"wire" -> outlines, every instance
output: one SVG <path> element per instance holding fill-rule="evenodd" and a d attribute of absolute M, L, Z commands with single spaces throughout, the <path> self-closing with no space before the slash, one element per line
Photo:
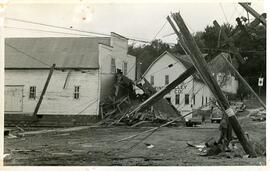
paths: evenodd
<path fill-rule="evenodd" d="M 78 29 L 63 27 L 64 26 L 59 26 L 48 24 L 37 22 L 26 20 L 13 18 L 7 17 L 5 19 L 14 21 L 28 23 L 33 24 L 40 25 L 48 27 L 53 27 L 55 28 L 68 30 L 73 31 L 81 32 L 91 34 L 103 36 L 111 36 L 110 34 L 95 32 L 82 30 Z M 151 43 L 151 41 L 139 39 L 137 38 L 132 38 L 130 37 L 127 39 L 131 40 L 144 43 Z"/>
<path fill-rule="evenodd" d="M 155 35 L 153 39 L 154 40 L 155 40 L 157 36 L 163 29 L 166 25 L 168 21 L 166 19 L 164 23 L 162 26 L 159 30 Z"/>
<path fill-rule="evenodd" d="M 196 111 L 192 111 L 183 116 L 177 118 L 162 125 L 158 127 L 157 127 L 154 129 L 148 134 L 138 142 L 133 145 L 127 149 L 124 149 L 126 150 L 124 151 L 129 150 L 133 148 L 139 144 L 143 141 L 147 139 L 149 137 L 159 129 L 162 127 L 163 127 L 177 121 L 183 117 L 185 117 L 195 112 Z M 208 106 L 208 104 L 212 104 L 212 101 L 210 101 L 204 105 L 201 106 L 197 109 L 199 110 L 204 108 Z M 137 136 L 134 136 L 129 139 L 134 138 Z"/>
<path fill-rule="evenodd" d="M 229 53 L 236 54 L 235 52 L 228 50 L 221 49 L 207 48 L 200 48 L 203 49 L 207 50 L 220 51 Z M 239 52 L 248 52 L 246 53 L 253 52 L 266 52 L 266 50 L 239 50 Z"/>
<path fill-rule="evenodd" d="M 236 7 L 234 6 L 235 9 L 238 13 L 240 17 L 241 15 L 241 14 L 237 8 L 238 6 L 238 4 L 234 4 L 236 5 Z"/>
<path fill-rule="evenodd" d="M 5 43 L 6 45 L 20 53 L 24 54 L 26 56 L 39 62 L 45 65 L 50 66 L 51 66 L 51 65 L 44 62 L 28 54 L 21 50 L 20 50 L 17 48 L 13 46 L 6 42 Z"/>
<path fill-rule="evenodd" d="M 221 3 L 219 3 L 220 6 L 223 14 L 227 22 L 228 23 L 229 23 L 227 18 L 225 12 Z"/>
<path fill-rule="evenodd" d="M 88 37 L 92 37 L 92 36 L 84 34 L 70 33 L 65 32 L 53 31 L 46 30 L 36 29 L 26 28 L 14 27 L 8 26 L 4 26 L 4 28 L 18 29 L 23 30 L 38 31 L 42 32 L 55 33 L 69 35 L 84 36 Z"/>
<path fill-rule="evenodd" d="M 237 11 L 236 7 L 234 5 L 234 10 L 229 19 L 230 19 L 231 21 L 232 17 L 234 17 L 234 16 Z"/>

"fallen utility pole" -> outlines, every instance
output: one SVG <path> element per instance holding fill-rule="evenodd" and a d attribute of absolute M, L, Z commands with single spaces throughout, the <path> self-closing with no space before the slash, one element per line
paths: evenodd
<path fill-rule="evenodd" d="M 193 66 L 184 71 L 178 78 L 177 78 L 169 84 L 161 89 L 161 90 L 157 92 L 146 100 L 141 104 L 133 110 L 127 115 L 129 115 L 133 113 L 145 110 L 148 107 L 154 104 L 161 99 L 173 89 L 184 81 L 189 77 L 195 73 L 196 73 L 196 68 Z M 215 55 L 215 57 L 210 60 L 212 60 L 217 57 Z"/>
<path fill-rule="evenodd" d="M 265 104 L 261 99 L 256 93 L 250 86 L 247 82 L 241 75 L 234 67 L 227 59 L 226 57 L 222 55 L 222 57 L 226 62 L 228 65 L 235 73 L 242 82 L 252 93 L 259 102 L 264 108 L 265 109 L 266 109 L 266 105 Z"/>
<path fill-rule="evenodd" d="M 254 18 L 256 19 L 252 21 L 252 22 L 247 25 L 247 26 L 249 29 L 253 29 L 254 28 L 260 24 L 260 20 L 258 18 Z M 241 33 L 241 29 L 238 29 L 238 26 L 233 32 L 233 34 L 228 38 L 232 40 L 233 39 L 238 35 Z M 266 18 L 266 13 L 263 13 L 261 16 L 265 18 Z M 227 43 L 223 43 L 222 46 L 223 46 Z M 220 29 L 220 26 L 217 28 Z M 247 29 L 245 25 L 244 27 Z"/>
<path fill-rule="evenodd" d="M 180 13 L 173 13 L 172 16 L 179 29 L 183 36 L 184 41 L 189 50 L 189 55 L 191 58 L 195 67 L 200 74 L 204 81 L 208 86 L 211 91 L 216 98 L 218 102 L 218 103 L 222 109 L 226 114 L 233 129 L 243 148 L 247 154 L 251 157 L 257 157 L 257 155 L 253 147 L 245 135 L 245 134 L 237 119 L 235 114 L 233 110 L 230 108 L 229 101 L 228 101 L 218 85 L 217 81 L 214 78 L 209 71 L 209 69 L 205 60 L 202 55 L 202 54 L 184 22 L 184 21 L 181 16 Z"/>
<path fill-rule="evenodd" d="M 37 116 L 38 111 L 43 99 L 44 94 L 45 94 L 50 81 L 52 75 L 56 65 L 54 63 L 50 69 L 50 71 L 46 81 L 43 89 L 37 104 L 34 111 L 33 116 Z"/>
<path fill-rule="evenodd" d="M 252 8 L 247 4 L 249 3 L 239 3 L 242 7 L 254 17 L 257 19 L 259 19 L 260 22 L 265 26 L 266 26 L 266 20 L 263 16 L 258 13 Z"/>

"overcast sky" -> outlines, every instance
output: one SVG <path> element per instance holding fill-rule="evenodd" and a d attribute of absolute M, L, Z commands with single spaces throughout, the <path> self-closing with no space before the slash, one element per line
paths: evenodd
<path fill-rule="evenodd" d="M 221 24 L 228 21 L 231 24 L 235 25 L 236 23 L 235 18 L 241 16 L 247 16 L 247 14 L 243 8 L 236 3 L 193 3 L 145 4 L 117 4 L 113 3 L 107 4 L 85 4 L 87 3 L 69 4 L 14 4 L 10 3 L 6 10 L 6 17 L 10 18 L 21 19 L 70 28 L 78 29 L 82 30 L 109 34 L 111 32 L 116 32 L 127 37 L 133 37 L 144 40 L 152 40 L 162 27 L 166 21 L 166 16 L 172 12 L 180 11 L 191 32 L 202 31 L 208 25 L 212 25 L 214 19 L 216 20 Z M 7 19 L 5 22 L 5 33 L 6 37 L 22 37 L 63 36 L 75 36 L 71 35 L 56 33 L 50 33 L 39 31 L 17 29 L 22 28 L 44 30 L 62 32 L 68 33 L 85 34 L 83 33 L 48 27 L 14 21 Z M 170 25 L 167 22 L 164 27 L 156 37 L 161 39 L 166 42 L 175 42 L 176 38 L 175 36 L 162 37 L 173 32 Z M 252 3 L 252 7 L 259 13 L 266 12 L 262 3 Z M 250 19 L 253 20 L 253 18 L 250 14 Z"/>

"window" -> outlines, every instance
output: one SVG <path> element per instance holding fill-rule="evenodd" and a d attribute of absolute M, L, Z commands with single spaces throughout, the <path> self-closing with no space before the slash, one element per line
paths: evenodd
<path fill-rule="evenodd" d="M 111 58 L 111 73 L 116 73 L 116 69 L 115 58 Z"/>
<path fill-rule="evenodd" d="M 207 96 L 206 99 L 206 105 L 208 101 L 207 100 Z"/>
<path fill-rule="evenodd" d="M 202 96 L 202 105 L 204 105 L 204 96 Z"/>
<path fill-rule="evenodd" d="M 189 104 L 189 94 L 185 94 L 185 104 Z"/>
<path fill-rule="evenodd" d="M 123 74 L 126 75 L 127 75 L 127 64 L 128 66 L 127 62 L 124 62 L 123 67 Z"/>
<path fill-rule="evenodd" d="M 169 97 L 165 98 L 169 103 L 171 103 L 171 99 L 172 98 Z"/>
<path fill-rule="evenodd" d="M 195 93 L 193 96 L 193 103 L 195 106 L 195 101 L 196 97 L 195 99 Z"/>
<path fill-rule="evenodd" d="M 165 85 L 169 84 L 169 75 L 165 75 Z"/>
<path fill-rule="evenodd" d="M 180 104 L 180 94 L 176 94 L 175 97 L 175 104 L 178 105 Z"/>
<path fill-rule="evenodd" d="M 79 99 L 80 94 L 79 92 L 80 88 L 79 90 L 80 87 L 79 86 L 75 86 L 74 89 L 74 99 Z"/>
<path fill-rule="evenodd" d="M 36 99 L 36 86 L 30 86 L 29 93 L 29 98 L 32 99 Z"/>
<path fill-rule="evenodd" d="M 150 79 L 150 84 L 153 85 L 154 85 L 154 76 L 151 76 Z"/>

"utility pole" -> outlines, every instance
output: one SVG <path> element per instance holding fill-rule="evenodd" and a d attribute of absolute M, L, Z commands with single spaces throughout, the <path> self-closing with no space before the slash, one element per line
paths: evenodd
<path fill-rule="evenodd" d="M 265 109 L 266 109 L 266 105 L 265 104 L 261 99 L 256 93 L 250 86 L 247 82 L 241 75 L 228 60 L 223 54 L 222 57 L 226 62 L 228 65 L 234 72 L 237 76 L 242 82 L 252 93 L 259 102 L 264 108 Z"/>
<path fill-rule="evenodd" d="M 182 34 L 183 38 L 185 44 L 188 49 L 189 56 L 190 56 L 196 69 L 210 89 L 217 100 L 224 113 L 225 113 L 228 118 L 229 122 L 232 126 L 233 129 L 243 148 L 247 154 L 251 157 L 256 157 L 257 155 L 254 149 L 251 145 L 239 123 L 234 112 L 230 107 L 230 105 L 228 101 L 222 92 L 217 82 L 214 78 L 210 72 L 206 62 L 202 55 L 202 54 L 184 22 L 184 21 L 181 16 L 180 13 L 173 13 L 172 16 L 179 29 Z"/>
<path fill-rule="evenodd" d="M 52 75 L 56 65 L 54 63 L 50 69 L 50 71 L 46 81 L 43 89 L 37 104 L 34 111 L 33 116 L 37 116 L 38 111 L 43 99 L 44 94 L 45 94 L 50 81 Z"/>
<path fill-rule="evenodd" d="M 248 5 L 248 3 L 239 3 L 242 7 L 254 17 L 257 19 L 259 19 L 260 22 L 265 26 L 266 26 L 266 21 L 265 17 L 256 12 L 255 10 Z"/>

